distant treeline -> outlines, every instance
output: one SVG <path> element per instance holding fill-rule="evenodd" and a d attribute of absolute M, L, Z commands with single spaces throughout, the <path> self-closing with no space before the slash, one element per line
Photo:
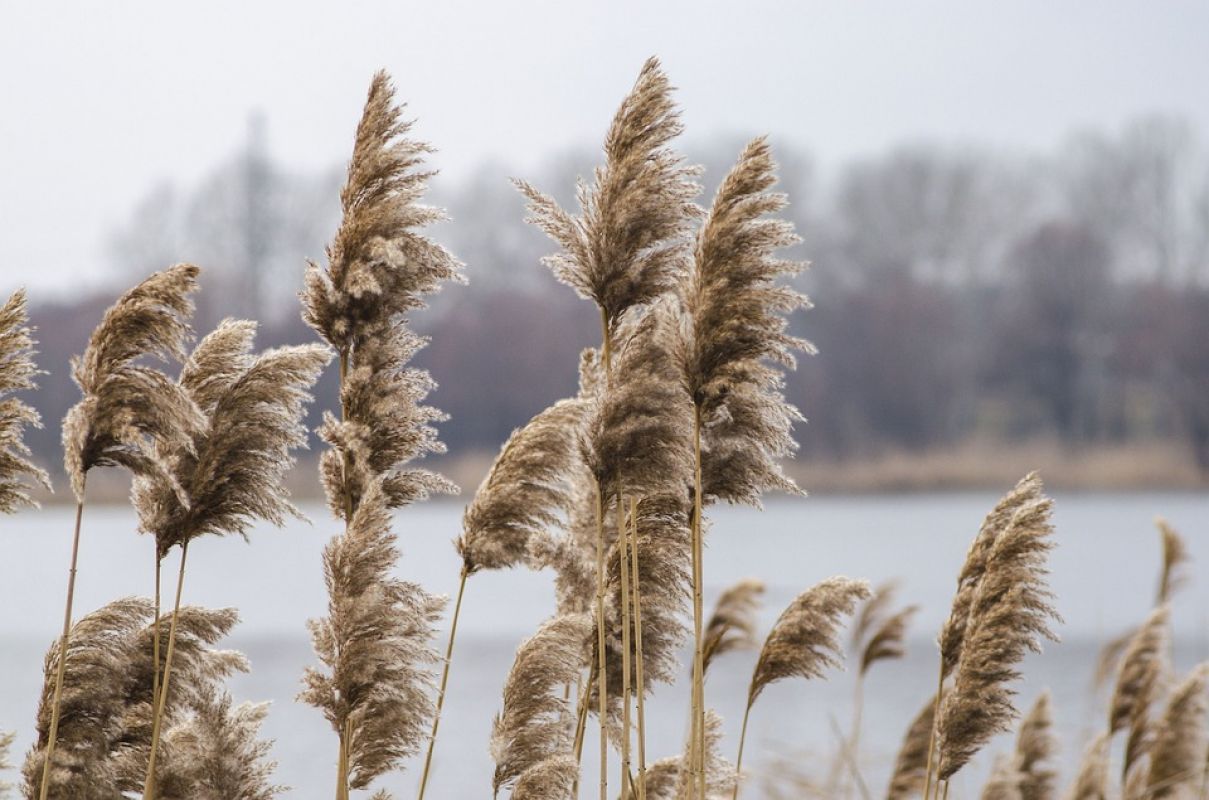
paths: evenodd
<path fill-rule="evenodd" d="M 807 457 L 859 458 L 886 450 L 931 450 L 971 439 L 1056 439 L 1072 445 L 1172 440 L 1185 441 L 1202 469 L 1209 471 L 1209 170 L 1204 143 L 1179 120 L 1146 118 L 1112 134 L 1080 133 L 1053 153 L 1020 155 L 933 146 L 906 147 L 832 171 L 816 170 L 806 154 L 774 140 L 794 221 L 806 240 L 794 254 L 814 264 L 800 279 L 817 306 L 794 321 L 795 330 L 820 348 L 789 378 L 786 393 L 811 421 L 797 432 Z M 458 185 L 436 177 L 433 195 L 458 222 L 434 231 L 467 265 L 468 287 L 450 287 L 415 323 L 432 341 L 417 360 L 441 383 L 432 401 L 453 418 L 440 433 L 453 452 L 494 451 L 512 429 L 559 397 L 574 394 L 576 353 L 600 339 L 594 308 L 558 289 L 538 261 L 550 250 L 544 237 L 524 223 L 523 200 L 508 182 L 509 169 L 487 164 Z M 257 124 L 244 148 L 195 187 L 156 187 L 113 235 L 110 251 L 116 285 L 181 260 L 203 266 L 198 325 L 209 327 L 228 315 L 262 320 L 261 345 L 310 341 L 298 316 L 296 296 L 306 258 L 319 259 L 339 217 L 335 201 L 342 170 L 305 175 L 275 161 Z M 40 463 L 58 465 L 58 421 L 77 397 L 67 367 L 113 297 L 109 294 L 63 303 L 32 302 L 44 377 L 34 401 L 47 425 L 29 437 Z M 518 175 L 555 194 L 597 159 L 591 150 L 554 157 L 535 175 Z M 737 139 L 696 148 L 708 192 L 740 148 Z"/>

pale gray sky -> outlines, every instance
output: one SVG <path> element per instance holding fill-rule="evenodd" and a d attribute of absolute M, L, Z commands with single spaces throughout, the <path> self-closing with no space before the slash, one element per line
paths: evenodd
<path fill-rule="evenodd" d="M 973 142 L 1011 149 L 1050 148 L 1076 127 L 1115 128 L 1135 113 L 1182 114 L 1202 131 L 1209 130 L 1209 4 L 1202 2 L 1050 2 L 974 3 L 958 0 L 864 2 L 669 2 L 357 2 L 65 3 L 0 2 L 0 291 L 24 284 L 41 293 L 68 291 L 103 277 L 105 235 L 153 184 L 167 180 L 186 185 L 240 144 L 252 109 L 264 110 L 275 155 L 293 166 L 319 168 L 345 159 L 369 77 L 376 68 L 387 67 L 419 123 L 417 133 L 441 147 L 436 162 L 452 179 L 489 157 L 525 169 L 549 152 L 599 137 L 646 56 L 658 53 L 678 87 L 691 137 L 763 131 L 811 150 L 824 165 L 879 150 L 904 139 Z"/>

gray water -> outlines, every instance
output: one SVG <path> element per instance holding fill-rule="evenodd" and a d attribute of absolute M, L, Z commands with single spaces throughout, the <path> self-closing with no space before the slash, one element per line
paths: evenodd
<path fill-rule="evenodd" d="M 796 593 L 831 575 L 902 580 L 901 600 L 921 605 L 907 659 L 874 666 L 867 682 L 861 753 L 862 770 L 875 795 L 882 789 L 901 735 L 932 688 L 935 672 L 933 637 L 950 602 L 954 578 L 980 520 L 997 497 L 989 493 L 896 496 L 823 497 L 770 503 L 765 511 L 716 508 L 706 561 L 706 607 L 722 589 L 742 577 L 760 577 L 768 586 L 763 620 L 766 626 Z M 1173 604 L 1179 670 L 1209 657 L 1209 495 L 1145 493 L 1058 495 L 1052 581 L 1065 622 L 1060 629 L 1064 641 L 1026 662 L 1020 704 L 1029 704 L 1043 687 L 1053 690 L 1068 769 L 1088 736 L 1103 726 L 1103 703 L 1091 686 L 1098 645 L 1144 618 L 1152 600 L 1160 557 L 1152 519 L 1161 513 L 1184 534 L 1194 555 L 1193 580 Z M 185 603 L 239 609 L 243 620 L 228 644 L 249 655 L 253 671 L 230 683 L 235 699 L 274 701 L 263 734 L 274 739 L 278 781 L 292 786 L 294 798 L 328 798 L 334 782 L 335 737 L 318 711 L 294 701 L 303 667 L 313 663 L 304 622 L 326 611 L 319 553 L 336 526 L 319 505 L 305 509 L 315 523 L 254 530 L 250 541 L 207 539 L 191 548 Z M 550 576 L 514 571 L 475 575 L 468 586 L 429 796 L 433 798 L 489 798 L 492 762 L 486 748 L 492 719 L 515 647 L 552 611 Z M 34 708 L 41 684 L 41 655 L 60 627 L 72 520 L 70 508 L 52 508 L 0 521 L 0 729 L 19 732 L 13 755 L 19 759 L 31 742 Z M 823 775 L 835 750 L 835 726 L 848 729 L 852 713 L 853 676 L 841 673 L 819 682 L 789 681 L 769 688 L 753 711 L 746 760 L 755 771 L 775 756 L 789 756 L 801 770 Z M 121 595 L 152 593 L 150 541 L 134 534 L 133 515 L 123 507 L 101 507 L 85 511 L 76 599 L 77 616 Z M 404 552 L 399 574 L 447 595 L 456 589 L 459 562 L 449 541 L 459 532 L 460 508 L 452 504 L 430 504 L 401 511 L 395 520 Z M 753 653 L 724 656 L 711 670 L 707 699 L 726 718 L 727 752 L 734 749 Z M 659 691 L 648 704 L 649 759 L 671 755 L 684 736 L 687 681 Z M 405 773 L 381 782 L 401 797 L 413 797 L 420 765 L 412 762 Z M 987 752 L 954 789 L 953 797 L 971 797 L 989 759 Z M 586 758 L 585 785 L 595 790 L 590 758 Z M 1010 746 L 1006 740 L 993 743 L 989 751 Z M 590 738 L 585 753 L 597 752 Z"/>

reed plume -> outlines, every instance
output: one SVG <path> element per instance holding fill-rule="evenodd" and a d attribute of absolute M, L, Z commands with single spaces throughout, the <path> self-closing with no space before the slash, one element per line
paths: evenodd
<path fill-rule="evenodd" d="M 28 322 L 25 290 L 17 290 L 0 308 L 0 513 L 13 513 L 25 506 L 38 506 L 29 493 L 31 484 L 51 490 L 48 474 L 30 460 L 30 452 L 23 439 L 25 427 L 41 427 L 41 417 L 32 407 L 11 395 L 36 388 L 34 377 L 39 373 L 33 359 L 35 343 Z"/>
<path fill-rule="evenodd" d="M 23 769 L 27 794 L 34 795 L 50 758 L 49 783 L 55 797 L 112 797 L 142 791 L 150 746 L 155 698 L 153 691 L 153 603 L 143 598 L 123 598 L 85 616 L 74 625 L 65 658 L 60 659 L 60 646 L 57 642 L 47 653 L 44 670 L 46 677 L 37 717 L 38 740 L 27 756 Z M 186 607 L 179 611 L 176 689 L 166 695 L 165 718 L 174 723 L 203 697 L 213 692 L 228 675 L 248 669 L 246 660 L 240 653 L 214 649 L 213 645 L 230 631 L 239 618 L 233 609 L 214 610 Z M 52 677 L 63 663 L 59 747 L 50 755 L 47 747 L 53 696 Z"/>
<path fill-rule="evenodd" d="M 1018 762 L 1013 758 L 1001 755 L 996 759 L 990 776 L 981 794 L 981 800 L 1023 800 L 1022 786 L 1023 776 L 1018 767 Z"/>
<path fill-rule="evenodd" d="M 1099 736 L 1088 745 L 1081 759 L 1076 777 L 1069 790 L 1064 796 L 1066 800 L 1110 800 L 1109 779 L 1109 751 L 1111 739 L 1107 732 Z"/>
<path fill-rule="evenodd" d="M 554 780 L 561 784 L 566 760 L 570 759 L 577 773 L 578 767 L 572 755 L 573 738 L 566 724 L 568 705 L 562 694 L 563 686 L 575 683 L 595 625 L 586 613 L 551 618 L 518 648 L 515 660 L 504 687 L 502 710 L 494 719 L 491 741 L 491 752 L 496 765 L 493 780 L 493 794 L 498 796 L 500 789 L 514 782 L 528 784 L 531 792 L 539 783 Z"/>
<path fill-rule="evenodd" d="M 236 534 L 246 537 L 252 522 L 261 518 L 280 526 L 288 516 L 302 517 L 290 501 L 283 479 L 294 462 L 291 450 L 306 446 L 308 436 L 302 418 L 310 388 L 331 357 L 327 346 L 311 345 L 273 349 L 254 357 L 250 351 L 255 324 L 227 319 L 199 343 L 183 367 L 178 385 L 200 411 L 205 422 L 185 443 L 159 444 L 156 455 L 169 467 L 167 476 L 156 474 L 136 476 L 132 497 L 142 530 L 154 536 L 156 552 L 157 619 L 160 562 L 174 545 L 182 549 L 176 601 L 179 610 L 188 546 L 198 536 Z M 148 769 L 148 792 L 154 792 L 153 778 L 163 720 L 156 713 Z M 176 640 L 170 626 L 163 677 L 165 691 L 170 682 Z"/>
<path fill-rule="evenodd" d="M 765 588 L 764 582 L 755 579 L 744 579 L 726 590 L 719 596 L 714 611 L 705 627 L 703 647 L 703 668 L 707 671 L 714 658 L 733 651 L 754 650 L 760 645 L 756 637 L 757 614 Z"/>
<path fill-rule="evenodd" d="M 183 362 L 193 306 L 190 296 L 197 286 L 198 267 L 180 264 L 152 275 L 122 296 L 105 314 L 81 357 L 72 360 L 72 376 L 83 394 L 83 399 L 69 410 L 63 422 L 65 467 L 78 502 L 83 500 L 86 475 L 93 467 L 124 466 L 137 476 L 156 476 L 171 482 L 171 473 L 155 452 L 156 443 L 185 443 L 202 424 L 199 412 L 180 387 L 160 370 L 138 363 L 143 356 Z"/>
<path fill-rule="evenodd" d="M 1160 535 L 1161 564 L 1156 593 L 1155 607 L 1169 603 L 1177 591 L 1187 583 L 1187 570 L 1191 557 L 1181 536 L 1163 518 L 1158 518 L 1155 523 Z M 1095 682 L 1097 687 L 1102 686 L 1117 673 L 1121 658 L 1137 631 L 1136 627 L 1111 640 L 1101 651 L 1097 664 Z"/>
<path fill-rule="evenodd" d="M 1191 800 L 1201 792 L 1209 753 L 1209 664 L 1202 664 L 1191 672 L 1173 691 L 1155 731 L 1155 738 L 1150 751 L 1150 763 L 1146 786 L 1147 796 L 1159 800 L 1163 798 L 1177 798 Z"/>
<path fill-rule="evenodd" d="M 439 659 L 429 645 L 446 600 L 428 594 L 420 586 L 390 577 L 399 557 L 385 490 L 372 483 L 360 501 L 344 535 L 334 537 L 325 548 L 323 563 L 329 599 L 327 618 L 309 622 L 314 649 L 328 670 L 307 669 L 301 699 L 321 710 L 341 739 L 341 779 L 352 789 L 365 789 L 372 781 L 419 751 L 435 708 L 431 694 L 434 682 L 430 666 Z"/>
<path fill-rule="evenodd" d="M 569 800 L 573 797 L 572 790 L 579 772 L 579 766 L 575 758 L 568 756 L 556 756 L 529 768 L 518 777 L 513 787 L 510 797 L 514 800 Z"/>
<path fill-rule="evenodd" d="M 888 583 L 876 588 L 869 600 L 862 605 L 856 618 L 851 636 L 852 650 L 859 655 L 858 677 L 863 678 L 873 664 L 879 661 L 899 659 L 905 655 L 905 634 L 911 618 L 918 612 L 918 606 L 912 605 L 892 613 L 892 608 L 897 589 L 896 584 Z"/>
<path fill-rule="evenodd" d="M 123 295 L 106 311 L 81 357 L 72 360 L 72 376 L 84 397 L 66 413 L 62 427 L 65 466 L 77 502 L 60 650 L 68 651 L 86 478 L 92 467 L 123 466 L 136 476 L 155 476 L 167 481 L 178 495 L 184 493 L 157 451 L 180 445 L 188 447 L 192 434 L 204 424 L 199 411 L 177 384 L 156 368 L 138 363 L 143 357 L 183 360 L 193 306 L 190 296 L 197 286 L 198 267 L 181 264 L 154 274 Z M 59 697 L 63 676 L 58 674 L 51 703 L 47 753 L 39 800 L 46 800 L 49 786 L 49 772 L 58 731 Z"/>
<path fill-rule="evenodd" d="M 6 771 L 13 768 L 12 764 L 9 760 L 9 752 L 12 744 L 15 739 L 15 733 L 9 732 L 4 733 L 0 733 L 0 771 Z M 12 785 L 6 781 L 0 781 L 0 798 L 9 798 Z"/>
<path fill-rule="evenodd" d="M 1008 730 L 1016 712 L 1013 702 L 1015 691 L 1009 684 L 1019 678 L 1018 664 L 1027 652 L 1040 652 L 1041 638 L 1057 639 L 1048 625 L 1059 618 L 1052 606 L 1052 596 L 1046 585 L 1046 558 L 1053 545 L 1050 519 L 1052 501 L 1042 496 L 1018 507 L 986 555 L 984 573 L 971 600 L 959 658 L 954 673 L 954 685 L 941 707 L 937 722 L 940 779 L 948 780 L 996 733 Z"/>
<path fill-rule="evenodd" d="M 735 767 L 722 755 L 722 718 L 710 709 L 705 716 L 705 753 L 706 799 L 711 800 L 723 800 L 735 792 L 737 783 Z M 656 761 L 647 771 L 646 791 L 648 800 L 676 800 L 687 795 L 693 776 L 692 761 L 693 755 L 691 746 L 680 755 Z"/>
<path fill-rule="evenodd" d="M 1128 728 L 1123 774 L 1127 777 L 1132 768 L 1149 747 L 1148 735 L 1150 710 L 1162 691 L 1162 683 L 1167 666 L 1167 656 L 1170 638 L 1168 606 L 1164 605 L 1155 609 L 1144 624 L 1132 637 L 1122 657 L 1110 705 L 1108 729 L 1110 736 Z"/>
<path fill-rule="evenodd" d="M 607 341 L 628 309 L 649 303 L 672 290 L 682 269 L 683 243 L 698 212 L 693 202 L 700 190 L 694 179 L 698 172 L 668 145 L 683 129 L 668 79 L 656 58 L 647 59 L 633 88 L 615 114 L 604 142 L 605 163 L 596 169 L 592 184 L 581 182 L 578 188 L 579 217 L 566 212 L 551 198 L 523 181 L 515 183 L 529 201 L 528 221 L 538 227 L 560 246 L 561 252 L 542 259 L 558 279 L 600 307 Z"/>
<path fill-rule="evenodd" d="M 270 783 L 277 764 L 268 757 L 273 742 L 259 739 L 259 731 L 268 711 L 268 703 L 244 703 L 233 707 L 230 695 L 224 694 L 203 697 L 195 704 L 190 715 L 167 732 L 164 743 L 165 757 L 158 795 L 163 800 L 270 800 L 287 791 L 285 787 Z"/>
<path fill-rule="evenodd" d="M 958 587 L 955 593 L 950 615 L 943 626 L 938 640 L 941 656 L 941 680 L 950 675 L 960 659 L 973 605 L 997 539 L 1009 525 L 1018 510 L 1041 499 L 1043 489 L 1040 477 L 1035 471 L 1022 478 L 1010 492 L 1001 498 L 984 520 L 969 549 L 958 578 Z"/>
<path fill-rule="evenodd" d="M 310 624 L 315 649 L 328 672 L 308 669 L 302 698 L 324 711 L 339 736 L 337 800 L 346 800 L 349 788 L 362 788 L 418 749 L 431 721 L 435 740 L 438 702 L 431 701 L 433 652 L 430 643 L 444 600 L 428 594 L 419 586 L 389 577 L 399 557 L 389 525 L 391 510 L 439 493 L 455 493 L 458 487 L 435 473 L 409 465 L 416 459 L 443 449 L 433 425 L 445 417 L 423 401 L 435 385 L 427 372 L 407 366 L 424 341 L 409 329 L 407 316 L 447 281 L 462 281 L 459 262 L 449 252 L 421 234 L 423 228 L 446 217 L 443 211 L 420 204 L 431 174 L 421 167 L 429 146 L 410 137 L 411 123 L 402 121 L 388 74 L 378 71 L 371 83 L 341 194 L 342 222 L 327 249 L 327 267 L 309 262 L 302 294 L 304 320 L 339 353 L 340 417 L 327 413 L 319 432 L 330 448 L 321 458 L 321 474 L 331 511 L 345 522 L 345 534 L 332 540 L 325 551 L 324 566 L 329 595 L 329 617 Z"/>
<path fill-rule="evenodd" d="M 748 720 L 753 705 L 765 688 L 772 683 L 791 677 L 821 678 L 826 668 L 838 668 L 842 665 L 843 649 L 839 639 L 839 629 L 844 617 L 851 615 L 859 602 L 871 596 L 871 590 L 866 582 L 842 577 L 835 577 L 822 582 L 797 596 L 782 613 L 765 639 L 750 682 L 736 763 L 736 780 L 734 796 L 738 796 L 738 783 Z"/>
<path fill-rule="evenodd" d="M 780 368 L 795 366 L 794 350 L 813 352 L 812 344 L 787 335 L 787 315 L 810 304 L 805 296 L 777 282 L 800 271 L 804 265 L 776 257 L 776 251 L 799 241 L 791 223 L 770 217 L 788 205 L 784 195 L 770 191 L 776 180 L 776 168 L 768 143 L 762 138 L 750 142 L 718 189 L 709 212 L 697 235 L 692 268 L 678 286 L 684 313 L 679 348 L 683 386 L 693 405 L 693 444 L 695 460 L 693 548 L 694 618 L 694 729 L 698 738 L 703 735 L 704 691 L 702 583 L 703 537 L 701 522 L 703 505 L 714 499 L 758 505 L 763 491 L 801 492 L 783 472 L 778 462 L 796 451 L 791 425 L 803 417 L 783 398 Z"/>
<path fill-rule="evenodd" d="M 1016 739 L 1015 761 L 1020 777 L 1019 789 L 1022 800 L 1053 800 L 1056 796 L 1057 771 L 1054 763 L 1057 755 L 1058 741 L 1053 729 L 1052 699 L 1047 690 L 1041 694 L 1022 722 Z"/>
<path fill-rule="evenodd" d="M 887 794 L 887 800 L 901 800 L 923 794 L 927 773 L 928 752 L 934 723 L 934 714 L 937 704 L 934 698 L 929 698 L 914 719 L 905 734 L 896 758 Z"/>
<path fill-rule="evenodd" d="M 575 462 L 579 457 L 589 403 L 577 397 L 560 401 L 535 416 L 523 427 L 513 432 L 503 447 L 463 515 L 463 531 L 455 544 L 468 575 L 483 569 L 502 569 L 511 567 L 528 560 L 530 542 L 534 536 L 548 536 L 573 513 L 575 500 L 573 481 Z"/>

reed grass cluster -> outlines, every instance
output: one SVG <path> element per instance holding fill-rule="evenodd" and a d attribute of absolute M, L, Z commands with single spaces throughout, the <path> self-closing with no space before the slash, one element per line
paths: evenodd
<path fill-rule="evenodd" d="M 706 209 L 697 206 L 699 169 L 675 149 L 683 125 L 666 72 L 651 58 L 607 127 L 600 167 L 579 183 L 575 213 L 521 180 L 530 218 L 559 248 L 545 262 L 599 317 L 601 343 L 582 352 L 577 393 L 540 412 L 510 436 L 465 510 L 454 545 L 460 580 L 442 656 L 436 640 L 448 602 L 404 577 L 398 510 L 457 487 L 417 462 L 443 449 L 435 426 L 446 417 L 426 402 L 436 383 L 412 361 L 423 343 L 409 317 L 445 284 L 461 281 L 461 264 L 425 232 L 445 214 L 422 203 L 431 172 L 385 72 L 372 78 L 340 197 L 342 217 L 322 263 L 306 265 L 301 315 L 322 342 L 254 352 L 255 322 L 226 319 L 194 346 L 190 319 L 200 270 L 184 263 L 154 274 L 116 299 L 71 368 L 82 395 L 63 422 L 65 472 L 77 502 L 63 630 L 47 651 L 33 744 L 20 770 L 25 798 L 261 800 L 281 796 L 268 743 L 258 736 L 268 706 L 233 702 L 226 682 L 251 666 L 241 654 L 218 648 L 238 614 L 183 605 L 188 548 L 204 535 L 248 537 L 252 524 L 301 518 L 284 487 L 297 450 L 309 442 L 303 419 L 312 388 L 334 356 L 339 383 L 315 432 L 326 445 L 318 467 L 335 532 L 316 567 L 328 591 L 326 615 L 309 623 L 317 664 L 304 670 L 300 700 L 321 712 L 335 735 L 327 754 L 337 800 L 390 798 L 382 779 L 422 760 L 416 797 L 433 785 L 442 709 L 459 698 L 453 663 L 458 622 L 471 576 L 520 567 L 553 572 L 552 614 L 517 650 L 486 745 L 495 765 L 481 788 L 517 800 L 573 800 L 587 793 L 624 800 L 719 800 L 757 791 L 742 769 L 751 713 L 770 686 L 791 679 L 826 680 L 851 661 L 853 721 L 846 731 L 833 719 L 836 753 L 773 769 L 770 797 L 871 798 L 861 738 L 865 686 L 902 659 L 917 606 L 898 603 L 899 587 L 837 576 L 800 591 L 761 638 L 762 581 L 750 578 L 720 592 L 707 619 L 706 537 L 737 534 L 710 524 L 708 511 L 718 501 L 759 507 L 767 493 L 803 494 L 783 470 L 801 414 L 783 397 L 783 373 L 814 346 L 792 333 L 791 317 L 810 303 L 791 283 L 804 264 L 783 257 L 799 240 L 784 212 L 771 145 L 763 136 L 745 145 Z M 1017 687 L 1026 655 L 1039 653 L 1059 620 L 1046 567 L 1056 536 L 1040 477 L 1029 473 L 994 506 L 976 530 L 937 641 L 937 681 L 906 728 L 884 797 L 947 798 L 955 775 L 1014 732 L 1009 751 L 994 753 L 982 798 L 1055 800 L 1062 772 L 1052 696 L 1042 692 L 1021 717 Z M 1169 524 L 1159 521 L 1162 567 L 1150 618 L 1106 647 L 1100 670 L 1114 679 L 1103 731 L 1088 745 L 1062 796 L 1075 799 L 1197 798 L 1209 783 L 1209 664 L 1176 681 L 1171 674 L 1171 599 L 1189 576 L 1188 548 Z M 73 606 L 87 477 L 98 466 L 128 470 L 139 528 L 153 543 L 153 598 L 125 597 L 76 618 Z M 32 488 L 49 483 L 21 439 L 39 417 L 24 399 L 38 372 L 23 292 L 0 307 L 0 512 L 32 506 Z M 715 663 L 746 657 L 752 665 L 734 763 L 726 759 Z M 684 737 L 650 736 L 646 713 L 653 702 L 677 708 L 688 720 Z M 172 610 L 162 613 L 162 564 L 179 552 Z M 583 759 L 595 727 L 599 785 L 581 787 Z M 13 738 L 0 734 L 0 769 Z"/>

